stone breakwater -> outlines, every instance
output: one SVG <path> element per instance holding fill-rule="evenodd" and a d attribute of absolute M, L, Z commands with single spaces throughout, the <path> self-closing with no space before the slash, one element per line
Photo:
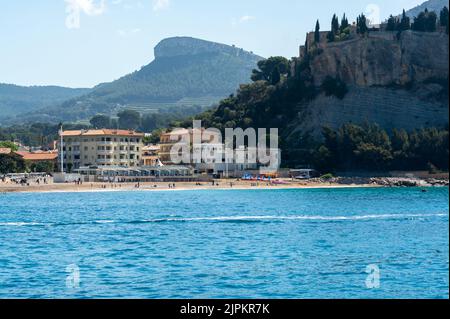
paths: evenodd
<path fill-rule="evenodd" d="M 370 178 L 360 177 L 335 177 L 337 178 L 325 179 L 318 179 L 312 180 L 321 183 L 328 182 L 333 184 L 350 185 L 372 185 L 388 187 L 428 187 L 449 186 L 449 179 L 427 178 L 428 179 L 413 178 L 387 177 L 374 177 Z"/>

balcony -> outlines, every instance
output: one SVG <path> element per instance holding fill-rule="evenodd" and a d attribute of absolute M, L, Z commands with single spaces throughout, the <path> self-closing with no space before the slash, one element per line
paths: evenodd
<path fill-rule="evenodd" d="M 114 150 L 97 150 L 97 153 L 101 155 L 109 155 L 114 153 Z"/>
<path fill-rule="evenodd" d="M 114 163 L 114 159 L 98 159 L 97 158 L 96 163 L 103 164 L 110 164 Z"/>
<path fill-rule="evenodd" d="M 72 142 L 64 141 L 64 146 L 79 146 L 82 144 L 79 142 Z"/>

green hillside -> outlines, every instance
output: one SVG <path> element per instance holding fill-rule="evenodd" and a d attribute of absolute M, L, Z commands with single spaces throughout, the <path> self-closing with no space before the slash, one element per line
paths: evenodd
<path fill-rule="evenodd" d="M 12 116 L 26 112 L 32 112 L 44 108 L 56 105 L 66 100 L 83 95 L 89 92 L 89 89 L 75 89 L 53 86 L 35 86 L 27 87 L 0 83 L 0 118 Z"/>
<path fill-rule="evenodd" d="M 251 71 L 262 58 L 249 52 L 234 47 L 192 38 L 181 37 L 163 40 L 155 49 L 155 60 L 139 70 L 110 83 L 101 84 L 96 87 L 88 95 L 66 101 L 57 107 L 53 107 L 33 113 L 23 115 L 19 120 L 52 122 L 63 121 L 83 121 L 99 113 L 114 116 L 122 109 L 134 109 L 144 114 L 153 112 L 170 107 L 196 106 L 207 107 L 212 105 L 234 92 L 240 84 L 250 82 Z"/>

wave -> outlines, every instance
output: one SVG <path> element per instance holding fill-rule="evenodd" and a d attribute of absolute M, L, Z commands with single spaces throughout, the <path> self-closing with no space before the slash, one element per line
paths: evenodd
<path fill-rule="evenodd" d="M 362 221 L 369 220 L 392 219 L 400 220 L 405 219 L 410 220 L 422 218 L 448 217 L 448 214 L 439 213 L 435 214 L 392 214 L 340 216 L 299 215 L 287 216 L 268 215 L 264 216 L 228 216 L 206 217 L 199 217 L 185 218 L 181 217 L 159 218 L 144 220 L 136 220 L 132 221 L 120 220 L 99 220 L 83 222 L 49 222 L 45 223 L 41 222 L 0 222 L 0 226 L 17 226 L 21 227 L 26 226 L 67 226 L 105 224 L 136 224 L 159 223 L 168 223 L 197 222 L 226 222 L 243 223 L 289 221 L 330 221 L 334 222 L 343 221 Z"/>

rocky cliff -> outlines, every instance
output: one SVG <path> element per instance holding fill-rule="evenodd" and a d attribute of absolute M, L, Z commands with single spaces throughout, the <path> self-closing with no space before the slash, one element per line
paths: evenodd
<path fill-rule="evenodd" d="M 448 60 L 449 52 L 449 40 L 447 34 L 438 32 L 431 33 L 407 31 L 402 33 L 398 39 L 396 32 L 372 32 L 366 37 L 357 37 L 352 40 L 333 43 L 322 43 L 318 52 L 311 61 L 310 67 L 316 85 L 320 86 L 325 78 L 329 76 L 341 79 L 348 84 L 362 86 L 377 86 L 406 85 L 410 83 L 422 82 L 431 79 L 444 79 L 448 77 L 449 64 Z"/>
<path fill-rule="evenodd" d="M 327 77 L 339 78 L 348 86 L 348 92 L 343 99 L 321 93 L 312 101 L 302 104 L 297 118 L 290 123 L 294 132 L 311 132 L 318 137 L 323 126 L 337 128 L 348 122 L 359 124 L 365 122 L 374 122 L 386 129 L 401 128 L 409 130 L 430 126 L 443 127 L 449 124 L 448 96 L 449 50 L 448 34 L 440 32 L 431 33 L 406 31 L 398 37 L 396 32 L 372 32 L 366 37 L 355 36 L 351 40 L 333 43 L 322 42 L 318 46 L 308 43 L 308 66 L 315 85 L 319 88 Z M 308 41 L 314 38 L 309 34 Z"/>

